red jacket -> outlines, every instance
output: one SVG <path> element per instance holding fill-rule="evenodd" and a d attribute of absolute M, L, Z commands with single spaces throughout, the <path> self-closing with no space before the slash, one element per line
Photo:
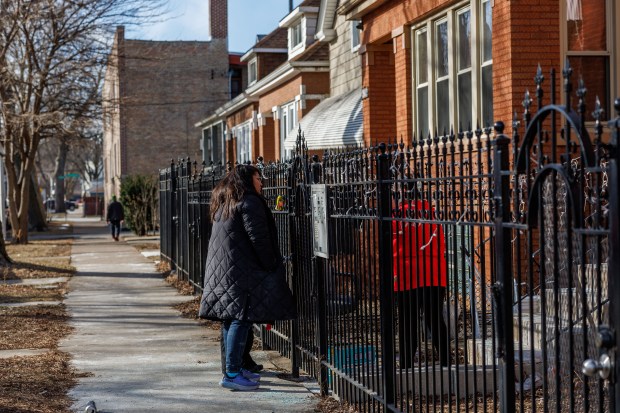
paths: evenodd
<path fill-rule="evenodd" d="M 404 291 L 420 287 L 431 286 L 438 286 L 445 287 L 447 270 L 445 256 L 445 240 L 442 226 L 437 224 L 399 221 L 394 220 L 392 224 L 393 261 L 394 291 Z M 399 206 L 397 216 L 404 215 L 405 220 L 410 217 L 419 220 L 432 220 L 435 216 L 428 201 L 412 201 L 404 205 Z M 412 202 L 416 202 L 416 210 L 409 212 Z"/>

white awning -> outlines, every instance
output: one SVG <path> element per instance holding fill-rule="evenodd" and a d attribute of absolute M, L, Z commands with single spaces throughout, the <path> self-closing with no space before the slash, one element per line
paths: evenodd
<path fill-rule="evenodd" d="M 299 124 L 309 150 L 338 148 L 348 146 L 363 145 L 363 127 L 362 94 L 361 90 L 355 90 L 338 96 L 327 98 L 313 109 L 301 120 Z M 287 137 L 284 143 L 285 149 L 294 149 L 298 131 L 296 127 Z"/>

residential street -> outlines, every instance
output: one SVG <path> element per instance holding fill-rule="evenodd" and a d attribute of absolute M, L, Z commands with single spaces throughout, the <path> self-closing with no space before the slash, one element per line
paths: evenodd
<path fill-rule="evenodd" d="M 191 299 L 176 292 L 155 270 L 153 264 L 128 243 L 112 241 L 103 222 L 74 221 L 75 242 L 72 249 L 72 263 L 78 271 L 69 283 L 69 294 L 64 302 L 70 314 L 75 332 L 61 343 L 60 349 L 71 354 L 73 362 L 80 372 L 91 372 L 92 376 L 82 379 L 69 395 L 76 400 L 73 411 L 82 412 L 89 401 L 95 401 L 98 412 L 226 412 L 230 411 L 275 412 L 312 412 L 318 400 L 305 385 L 277 378 L 278 372 L 265 352 L 256 352 L 256 359 L 265 365 L 260 390 L 251 392 L 233 392 L 220 387 L 220 355 L 219 332 L 199 325 L 195 321 L 184 318 L 171 306 Z M 316 386 L 310 379 L 307 386 Z"/>

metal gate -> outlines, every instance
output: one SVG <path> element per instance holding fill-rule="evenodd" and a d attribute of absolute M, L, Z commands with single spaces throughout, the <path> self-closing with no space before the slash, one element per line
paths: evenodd
<path fill-rule="evenodd" d="M 555 104 L 555 75 L 551 75 L 551 102 L 545 106 L 542 84 L 544 78 L 540 70 L 536 76 L 538 112 L 532 117 L 529 111 L 533 101 L 525 94 L 524 135 L 519 137 L 516 121 L 512 140 L 502 135 L 497 140 L 495 180 L 497 277 L 494 286 L 498 324 L 502 411 L 619 412 L 614 396 L 618 394 L 618 371 L 615 365 L 619 305 L 609 298 L 620 296 L 616 279 L 620 275 L 618 234 L 618 121 L 610 122 L 611 137 L 604 134 L 601 122 L 602 111 L 598 103 L 593 113 L 595 119 L 594 136 L 592 140 L 586 127 L 585 89 L 581 83 L 575 92 L 578 99 L 576 112 L 571 106 L 571 70 L 568 66 L 563 72 L 565 104 Z"/>

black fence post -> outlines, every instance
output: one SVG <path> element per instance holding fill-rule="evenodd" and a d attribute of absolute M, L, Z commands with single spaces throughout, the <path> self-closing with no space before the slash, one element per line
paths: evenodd
<path fill-rule="evenodd" d="M 170 221 L 167 223 L 169 229 L 168 236 L 170 237 L 169 242 L 169 246 L 170 266 L 172 271 L 177 271 L 177 239 L 178 224 L 177 207 L 177 166 L 173 160 L 171 164 L 170 183 L 170 192 L 169 217 Z"/>
<path fill-rule="evenodd" d="M 301 157 L 298 153 L 294 159 L 292 166 L 289 173 L 287 185 L 290 193 L 287 199 L 290 200 L 294 199 L 294 202 L 288 201 L 289 212 L 288 227 L 290 243 L 294 246 L 298 245 L 295 220 L 300 219 L 298 215 L 303 215 L 303 209 L 293 203 L 300 203 L 300 198 L 289 196 L 297 192 L 297 185 L 301 185 L 296 181 L 297 173 L 296 168 L 305 168 Z M 290 345 L 291 369 L 292 376 L 295 378 L 299 377 L 300 365 L 300 358 L 298 357 L 297 344 L 299 340 L 299 323 L 298 319 L 290 320 L 290 335 L 289 339 Z M 292 274 L 293 279 L 292 282 L 294 294 L 300 290 L 295 286 L 300 280 L 295 278 L 298 276 L 296 269 L 300 268 L 301 263 L 299 261 L 300 253 L 292 250 L 291 255 L 293 269 Z M 297 294 L 294 297 L 296 303 L 300 298 Z M 307 183 L 302 181 L 301 186 Z"/>
<path fill-rule="evenodd" d="M 504 413 L 514 412 L 515 406 L 515 370 L 513 321 L 513 286 L 511 229 L 504 226 L 504 222 L 510 220 L 510 186 L 509 163 L 509 146 L 510 140 L 504 133 L 504 123 L 500 121 L 495 123 L 494 127 L 496 135 L 493 165 L 495 186 L 494 192 L 495 214 L 496 281 L 493 286 L 494 300 L 496 313 L 497 351 L 496 355 L 499 359 L 500 375 L 500 411 Z"/>
<path fill-rule="evenodd" d="M 325 259 L 317 256 L 313 256 L 313 269 L 315 278 L 317 281 L 317 306 L 316 310 L 317 322 L 317 339 L 319 358 L 319 381 L 321 396 L 326 396 L 328 393 L 328 367 L 322 362 L 327 359 L 328 349 L 328 335 L 327 328 L 325 278 Z M 314 155 L 312 159 L 313 161 L 311 165 L 312 183 L 317 184 L 321 182 L 321 164 L 318 159 L 318 155 Z"/>
<path fill-rule="evenodd" d="M 609 126 L 612 136 L 610 145 L 609 176 L 609 252 L 608 275 L 608 297 L 617 297 L 620 292 L 620 281 L 617 276 L 620 272 L 620 186 L 620 98 L 616 98 L 614 104 L 617 117 L 609 122 Z M 613 387 L 611 394 L 610 412 L 620 413 L 620 347 L 618 343 L 620 336 L 620 304 L 614 299 L 610 299 L 610 324 L 612 328 L 615 351 L 614 364 L 612 369 L 611 380 Z"/>
<path fill-rule="evenodd" d="M 385 144 L 381 143 L 378 148 L 380 152 L 377 156 L 378 193 L 379 203 L 378 208 L 379 228 L 379 261 L 380 295 L 382 358 L 382 374 L 385 393 L 384 398 L 386 406 L 394 404 L 396 397 L 394 375 L 395 367 L 394 344 L 394 331 L 393 288 L 392 256 L 391 199 L 390 163 Z"/>

